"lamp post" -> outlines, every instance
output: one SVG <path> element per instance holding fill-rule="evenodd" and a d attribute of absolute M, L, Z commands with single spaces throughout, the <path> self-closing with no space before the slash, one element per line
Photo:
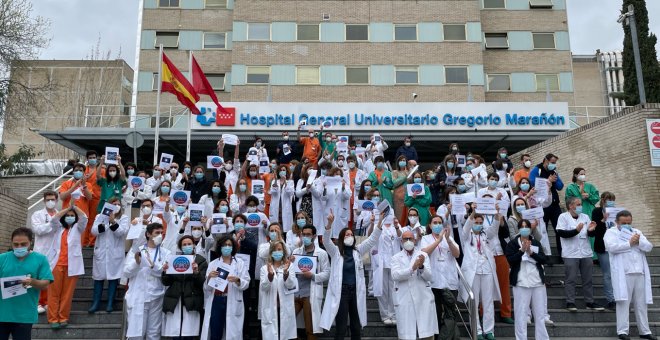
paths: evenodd
<path fill-rule="evenodd" d="M 630 26 L 630 30 L 633 48 L 634 56 L 634 61 L 636 70 L 636 74 L 639 96 L 640 104 L 646 104 L 646 96 L 644 87 L 644 83 L 642 69 L 641 59 L 639 49 L 636 22 L 634 8 L 632 4 L 628 6 L 628 12 L 620 15 L 617 21 L 619 23 L 626 22 L 624 23 Z"/>

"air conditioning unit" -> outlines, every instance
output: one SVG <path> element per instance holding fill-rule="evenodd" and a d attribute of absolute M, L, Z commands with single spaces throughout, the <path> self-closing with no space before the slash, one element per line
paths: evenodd
<path fill-rule="evenodd" d="M 534 9 L 536 8 L 545 9 L 549 9 L 553 8 L 553 4 L 552 0 L 530 0 L 529 3 L 530 8 Z"/>

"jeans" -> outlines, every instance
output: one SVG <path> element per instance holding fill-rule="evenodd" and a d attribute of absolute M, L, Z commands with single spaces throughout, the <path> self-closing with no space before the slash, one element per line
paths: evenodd
<path fill-rule="evenodd" d="M 209 340 L 221 340 L 223 337 L 225 328 L 227 307 L 227 296 L 219 296 L 215 295 L 213 299 L 210 318 L 210 333 Z"/>
<path fill-rule="evenodd" d="M 582 283 L 582 290 L 584 297 L 586 303 L 593 303 L 594 301 L 593 297 L 592 278 L 593 262 L 590 256 L 586 258 L 564 258 L 565 270 L 565 283 L 566 303 L 575 303 L 575 294 L 578 270 L 580 272 Z"/>
<path fill-rule="evenodd" d="M 28 323 L 16 323 L 0 322 L 0 340 L 8 340 L 11 335 L 13 340 L 30 340 L 31 336 L 32 324 Z"/>
<path fill-rule="evenodd" d="M 335 321 L 336 323 L 336 329 L 335 340 L 343 340 L 345 335 L 348 321 L 350 317 L 351 340 L 361 340 L 361 326 L 358 312 L 357 301 L 357 294 L 356 285 L 342 285 L 341 297 Z"/>
<path fill-rule="evenodd" d="M 603 253 L 597 253 L 599 261 L 600 266 L 603 274 L 603 289 L 605 297 L 608 303 L 615 302 L 611 278 L 611 271 L 609 257 L 609 253 L 605 252 Z"/>
<path fill-rule="evenodd" d="M 547 227 L 548 222 L 552 222 L 552 226 L 555 231 L 556 244 L 557 248 L 557 252 L 558 256 L 562 256 L 562 251 L 560 237 L 556 233 L 558 220 L 559 216 L 562 212 L 558 204 L 552 204 L 548 207 L 543 209 L 544 211 L 544 215 L 543 220 Z"/>

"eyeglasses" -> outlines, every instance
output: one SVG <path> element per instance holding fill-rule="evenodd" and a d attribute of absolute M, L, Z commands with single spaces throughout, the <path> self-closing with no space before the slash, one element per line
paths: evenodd
<path fill-rule="evenodd" d="M 414 238 L 409 237 L 407 238 L 402 238 L 403 241 L 414 241 Z"/>

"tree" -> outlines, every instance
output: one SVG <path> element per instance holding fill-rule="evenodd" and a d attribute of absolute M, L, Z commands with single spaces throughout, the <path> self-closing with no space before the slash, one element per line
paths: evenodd
<path fill-rule="evenodd" d="M 21 145 L 18 151 L 10 156 L 5 154 L 5 150 L 6 148 L 4 144 L 0 144 L 0 177 L 5 176 L 11 176 L 21 174 L 29 174 L 33 172 L 29 165 L 28 161 L 33 158 L 41 154 L 35 151 L 33 146 Z"/>
<path fill-rule="evenodd" d="M 632 4 L 634 8 L 641 61 L 647 102 L 656 103 L 660 103 L 660 65 L 658 62 L 656 48 L 657 38 L 655 34 L 649 32 L 648 12 L 646 6 L 645 0 L 623 0 L 622 13 L 628 13 L 628 6 Z M 638 89 L 631 35 L 629 26 L 623 22 L 624 35 L 624 42 L 623 59 L 624 87 L 626 105 L 635 105 L 639 104 L 639 93 Z"/>
<path fill-rule="evenodd" d="M 53 84 L 49 81 L 35 85 L 24 79 L 12 79 L 10 70 L 20 64 L 21 60 L 34 59 L 38 56 L 40 50 L 48 46 L 50 39 L 46 35 L 50 27 L 50 21 L 40 16 L 32 17 L 32 3 L 28 0 L 0 0 L 0 120 L 4 119 L 4 126 L 9 127 L 22 118 L 30 115 L 37 116 L 42 108 L 37 106 L 37 102 L 47 102 L 39 99 L 44 96 L 44 90 L 49 90 Z M 7 105 L 12 105 L 23 108 L 11 115 Z M 6 102 L 11 96 L 13 103 Z"/>

